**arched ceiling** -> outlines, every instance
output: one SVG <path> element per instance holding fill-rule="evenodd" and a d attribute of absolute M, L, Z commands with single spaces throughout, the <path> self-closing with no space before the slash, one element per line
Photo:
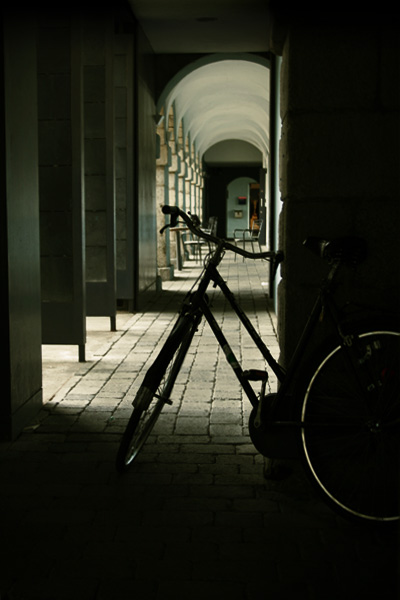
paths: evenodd
<path fill-rule="evenodd" d="M 273 32 L 273 21 L 270 9 L 271 0 L 129 0 L 133 12 L 156 55 L 201 54 L 208 57 L 219 56 L 180 74 L 172 83 L 158 105 L 159 113 L 163 107 L 166 115 L 172 108 L 182 123 L 184 134 L 189 137 L 201 159 L 208 148 L 225 140 L 240 140 L 245 144 L 251 144 L 260 151 L 265 164 L 267 160 L 269 141 L 269 68 L 255 57 L 266 56 L 271 49 L 271 39 Z M 236 58 L 240 54 L 248 59 Z"/>
<path fill-rule="evenodd" d="M 267 61 L 250 56 L 239 58 L 210 58 L 208 64 L 193 65 L 187 74 L 180 74 L 170 83 L 169 88 L 162 97 L 158 106 L 159 112 L 163 108 L 166 116 L 174 109 L 176 126 L 182 123 L 184 135 L 189 137 L 190 141 L 201 161 L 205 152 L 212 146 L 226 140 L 240 140 L 254 145 L 260 152 L 266 164 L 269 150 L 269 71 Z"/>

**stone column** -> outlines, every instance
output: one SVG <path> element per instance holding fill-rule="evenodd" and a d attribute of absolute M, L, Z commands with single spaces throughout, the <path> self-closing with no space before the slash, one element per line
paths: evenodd
<path fill-rule="evenodd" d="M 192 192 L 191 180 L 192 178 L 192 170 L 190 166 L 186 163 L 185 184 L 186 196 L 187 206 L 187 210 L 195 214 L 195 207 L 194 198 Z"/>
<path fill-rule="evenodd" d="M 176 155 L 174 145 L 172 147 L 170 144 L 169 149 L 168 177 L 168 190 L 169 204 L 174 206 L 178 205 L 177 190 L 177 183 L 176 185 L 178 166 L 178 156 Z M 170 233 L 170 254 L 171 260 L 173 264 L 177 265 L 177 258 L 178 254 L 176 245 L 177 237 L 174 233 Z"/>
<path fill-rule="evenodd" d="M 178 159 L 177 182 L 177 197 L 178 205 L 182 210 L 186 212 L 184 186 L 184 181 L 185 167 L 184 163 L 182 159 L 181 153 L 178 153 Z"/>
<path fill-rule="evenodd" d="M 282 60 L 281 108 L 282 130 L 280 154 L 280 183 L 283 205 L 281 220 L 281 246 L 286 251 L 278 307 L 281 348 L 284 363 L 290 358 L 313 303 L 319 281 L 327 271 L 327 265 L 302 247 L 303 240 L 310 235 L 331 239 L 339 236 L 356 235 L 366 239 L 369 249 L 369 258 L 352 273 L 343 273 L 349 284 L 338 289 L 339 302 L 344 302 L 349 293 L 352 301 L 375 309 L 396 310 L 399 304 L 399 268 L 393 257 L 398 255 L 399 193 L 399 113 L 400 108 L 398 83 L 399 55 L 392 32 L 383 30 L 382 25 L 375 31 L 342 27 L 337 24 L 329 27 L 292 27 L 285 43 Z M 328 334 L 323 322 L 319 328 L 319 337 L 324 338 Z"/>
<path fill-rule="evenodd" d="M 169 203 L 168 176 L 169 172 L 168 159 L 168 148 L 165 141 L 165 133 L 163 124 L 158 128 L 159 144 L 159 155 L 156 162 L 156 206 L 157 230 L 158 234 L 157 239 L 157 255 L 158 275 L 162 281 L 167 281 L 173 279 L 174 273 L 174 268 L 170 261 L 169 242 L 168 244 L 169 234 L 167 230 L 161 235 L 159 232 L 165 224 L 165 216 L 161 210 L 164 205 Z"/>
<path fill-rule="evenodd" d="M 41 312 L 40 229 L 39 217 L 37 91 L 36 53 L 37 47 L 36 28 L 30 20 L 19 14 L 4 17 L 3 23 L 1 84 L 3 105 L 0 113 L 2 150 L 0 161 L 2 173 L 0 181 L 1 190 L 0 225 L 2 248 L 2 278 L 1 295 L 3 315 L 2 326 L 2 346 L 4 351 L 2 365 L 2 395 L 0 403 L 0 440 L 8 440 L 16 438 L 42 406 Z M 50 87 L 53 94 L 59 87 Z M 56 144 L 53 139 L 53 153 Z"/>

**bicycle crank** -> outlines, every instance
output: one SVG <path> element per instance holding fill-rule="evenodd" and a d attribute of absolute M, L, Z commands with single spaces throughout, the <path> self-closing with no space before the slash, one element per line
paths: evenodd
<path fill-rule="evenodd" d="M 257 451 L 262 455 L 269 458 L 294 458 L 297 454 L 297 449 L 293 434 L 293 428 L 284 426 L 284 421 L 275 422 L 270 411 L 271 405 L 274 405 L 277 393 L 266 394 L 259 403 L 257 407 L 252 409 L 249 419 L 249 434 L 252 442 Z"/>

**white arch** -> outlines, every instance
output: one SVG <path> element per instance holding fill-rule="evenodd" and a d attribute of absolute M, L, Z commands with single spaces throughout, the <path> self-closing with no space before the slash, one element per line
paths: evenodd
<path fill-rule="evenodd" d="M 268 62 L 260 57 L 248 55 L 214 55 L 193 63 L 180 72 L 171 80 L 161 96 L 158 106 L 159 113 L 164 106 L 164 113 L 167 117 L 173 106 L 177 126 L 181 121 L 185 137 L 190 136 L 190 141 L 196 148 L 200 159 L 208 148 L 219 141 L 235 138 L 240 139 L 252 144 L 261 151 L 265 161 L 269 151 L 269 73 Z"/>

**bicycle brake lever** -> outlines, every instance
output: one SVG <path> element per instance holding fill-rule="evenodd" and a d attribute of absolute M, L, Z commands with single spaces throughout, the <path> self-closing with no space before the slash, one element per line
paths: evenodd
<path fill-rule="evenodd" d="M 192 223 L 197 227 L 199 227 L 201 223 L 201 222 L 198 216 L 194 214 L 192 214 L 189 210 L 188 213 L 190 215 Z"/>
<path fill-rule="evenodd" d="M 278 267 L 282 261 L 283 261 L 284 257 L 283 251 L 277 251 L 275 256 L 273 260 L 272 269 L 272 280 L 274 280 L 277 272 Z"/>
<path fill-rule="evenodd" d="M 171 213 L 171 219 L 169 224 L 167 224 L 160 229 L 160 234 L 163 234 L 164 232 L 167 228 L 176 227 L 178 220 L 178 215 L 173 213 L 172 215 Z"/>

